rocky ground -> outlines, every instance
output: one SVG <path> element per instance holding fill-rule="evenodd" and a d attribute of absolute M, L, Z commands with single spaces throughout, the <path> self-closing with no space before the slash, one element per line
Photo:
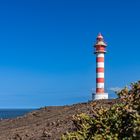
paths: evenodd
<path fill-rule="evenodd" d="M 0 121 L 0 140 L 59 140 L 62 134 L 67 133 L 65 132 L 74 130 L 74 128 L 72 120 L 72 116 L 79 113 L 86 113 L 91 114 L 91 110 L 94 109 L 92 106 L 96 107 L 103 106 L 109 107 L 119 101 L 120 100 L 115 99 L 113 100 L 101 100 L 85 103 L 81 103 L 68 106 L 63 106 L 45 107 L 40 109 L 27 114 L 27 115 L 13 119 L 9 119 L 3 120 Z"/>

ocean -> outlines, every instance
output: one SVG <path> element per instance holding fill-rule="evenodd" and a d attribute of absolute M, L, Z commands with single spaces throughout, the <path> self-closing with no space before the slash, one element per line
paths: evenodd
<path fill-rule="evenodd" d="M 7 119 L 14 118 L 25 115 L 26 114 L 34 110 L 35 109 L 0 109 L 0 119 Z"/>

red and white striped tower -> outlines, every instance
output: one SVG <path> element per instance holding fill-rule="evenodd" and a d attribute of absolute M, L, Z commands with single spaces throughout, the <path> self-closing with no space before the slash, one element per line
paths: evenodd
<path fill-rule="evenodd" d="M 103 36 L 102 37 L 101 33 L 99 33 L 96 39 L 96 42 L 94 46 L 95 48 L 95 52 L 94 52 L 96 55 L 96 93 L 93 93 L 92 96 L 93 100 L 102 99 L 108 99 L 108 93 L 105 93 L 104 86 L 104 80 L 105 82 L 104 77 L 104 55 L 106 52 L 105 47 L 106 49 L 107 45 L 104 41 Z"/>

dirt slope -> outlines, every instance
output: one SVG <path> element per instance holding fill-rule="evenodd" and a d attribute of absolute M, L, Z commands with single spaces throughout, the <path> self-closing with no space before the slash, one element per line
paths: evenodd
<path fill-rule="evenodd" d="M 72 121 L 72 117 L 74 114 L 81 113 L 86 113 L 90 114 L 92 107 L 93 104 L 97 106 L 94 107 L 104 106 L 109 107 L 115 103 L 119 101 L 117 100 L 100 100 L 100 101 L 76 104 L 69 106 L 65 106 L 45 107 L 38 110 L 32 112 L 22 117 L 20 117 L 13 119 L 1 120 L 0 123 L 0 140 L 59 140 L 61 135 L 68 131 L 72 131 L 74 128 Z"/>

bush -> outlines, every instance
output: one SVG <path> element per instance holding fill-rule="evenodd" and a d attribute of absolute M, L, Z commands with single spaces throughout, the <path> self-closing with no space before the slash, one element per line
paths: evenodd
<path fill-rule="evenodd" d="M 132 83 L 129 88 L 126 87 L 119 92 L 117 93 L 119 97 L 123 101 L 120 103 L 116 104 L 109 108 L 104 108 L 102 107 L 95 110 L 93 110 L 92 116 L 82 113 L 84 114 L 77 115 L 73 117 L 73 122 L 76 128 L 75 132 L 66 133 L 68 134 L 62 136 L 62 140 L 134 140 L 140 140 L 140 82 L 135 82 L 137 83 Z"/>

